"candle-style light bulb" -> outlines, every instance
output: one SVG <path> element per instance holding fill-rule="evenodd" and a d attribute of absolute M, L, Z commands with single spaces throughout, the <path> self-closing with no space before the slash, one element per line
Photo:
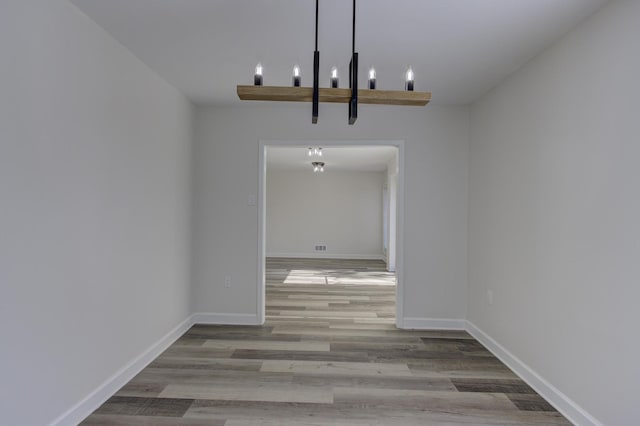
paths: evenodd
<path fill-rule="evenodd" d="M 339 82 L 338 72 L 337 67 L 333 66 L 331 70 L 331 78 L 330 80 L 331 84 L 331 88 L 338 88 Z"/>
<path fill-rule="evenodd" d="M 317 147 L 316 153 L 318 156 L 322 156 L 322 149 L 320 146 L 318 149 Z"/>
<path fill-rule="evenodd" d="M 314 152 L 312 147 L 309 147 L 308 151 L 308 155 L 309 157 L 313 156 L 313 154 Z"/>
<path fill-rule="evenodd" d="M 324 172 L 324 166 L 322 163 L 320 166 L 320 172 Z"/>
<path fill-rule="evenodd" d="M 374 68 L 372 66 L 369 70 L 369 74 L 368 85 L 369 89 L 373 90 L 374 89 L 376 88 L 376 72 Z"/>
<path fill-rule="evenodd" d="M 295 87 L 299 87 L 301 84 L 301 80 L 300 69 L 298 65 L 295 65 L 293 69 L 293 86 Z"/>
<path fill-rule="evenodd" d="M 414 73 L 411 67 L 409 67 L 406 73 L 406 90 L 409 91 L 413 91 L 414 89 Z"/>
<path fill-rule="evenodd" d="M 263 85 L 263 75 L 262 77 L 263 72 L 263 68 L 261 63 L 258 63 L 255 68 L 254 81 L 254 85 L 259 86 Z"/>

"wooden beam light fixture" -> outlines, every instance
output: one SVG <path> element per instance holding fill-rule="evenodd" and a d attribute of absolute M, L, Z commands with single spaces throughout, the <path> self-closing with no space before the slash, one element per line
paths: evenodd
<path fill-rule="evenodd" d="M 319 88 L 319 63 L 320 57 L 318 49 L 318 0 L 316 0 L 314 65 L 313 76 L 313 87 L 301 87 L 300 69 L 296 64 L 294 68 L 293 81 L 292 87 L 274 86 L 263 86 L 262 65 L 258 64 L 254 78 L 254 85 L 237 85 L 237 94 L 241 100 L 249 100 L 291 102 L 312 102 L 312 123 L 317 123 L 319 102 L 340 103 L 349 103 L 349 125 L 355 124 L 357 117 L 357 103 L 370 104 L 425 106 L 431 99 L 431 93 L 414 91 L 414 72 L 410 66 L 406 73 L 405 90 L 376 90 L 376 73 L 374 68 L 369 69 L 368 89 L 358 89 L 358 54 L 355 50 L 355 36 L 356 0 L 353 0 L 352 55 L 349 67 L 349 89 L 339 89 L 338 84 L 337 68 L 333 68 L 330 82 L 331 88 Z"/>

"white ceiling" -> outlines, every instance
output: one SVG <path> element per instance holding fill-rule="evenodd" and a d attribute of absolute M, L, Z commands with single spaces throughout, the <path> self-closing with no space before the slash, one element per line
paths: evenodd
<path fill-rule="evenodd" d="M 368 66 L 376 66 L 379 89 L 402 89 L 404 71 L 411 64 L 416 74 L 416 90 L 432 91 L 435 104 L 467 104 L 474 101 L 606 2 L 601 0 L 361 0 L 357 3 L 356 46 L 360 60 L 359 80 L 365 81 Z M 239 102 L 235 90 L 236 84 L 251 84 L 254 67 L 258 61 L 263 62 L 265 85 L 290 85 L 292 64 L 299 63 L 303 72 L 303 85 L 311 85 L 314 42 L 315 0 L 71 0 L 84 12 L 156 72 L 195 102 L 201 104 L 226 104 Z M 335 64 L 339 69 L 342 87 L 346 86 L 351 48 L 351 0 L 320 0 L 319 39 L 321 86 L 327 86 L 329 70 Z"/>
<path fill-rule="evenodd" d="M 267 165 L 268 169 L 291 170 L 307 170 L 312 173 L 311 161 L 325 161 L 325 172 L 336 171 L 385 171 L 390 160 L 394 159 L 398 148 L 387 146 L 322 146 L 322 157 L 309 157 L 308 152 L 308 147 L 285 147 L 275 146 L 267 148 Z"/>

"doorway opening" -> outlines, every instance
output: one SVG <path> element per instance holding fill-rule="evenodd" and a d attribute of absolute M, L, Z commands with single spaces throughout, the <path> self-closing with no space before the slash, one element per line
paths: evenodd
<path fill-rule="evenodd" d="M 340 298 L 339 290 L 354 295 L 345 286 L 365 283 L 380 304 L 376 306 L 363 304 L 363 308 L 380 308 L 383 316 L 401 329 L 403 325 L 403 282 L 402 271 L 403 187 L 404 145 L 402 141 L 260 141 L 258 206 L 259 224 L 257 310 L 259 322 L 264 323 L 266 317 L 267 283 L 269 283 L 269 297 L 278 299 L 270 303 L 270 319 L 275 315 L 305 317 L 299 310 L 325 309 L 326 299 L 301 306 L 286 298 L 301 299 L 303 295 L 290 294 L 292 282 L 306 283 L 305 294 L 314 296 L 314 285 L 334 293 L 336 310 L 343 303 L 352 303 Z M 312 157 L 316 147 L 323 147 L 324 172 L 314 171 L 311 163 L 317 160 Z M 391 299 L 393 303 L 385 307 L 382 302 Z M 362 311 L 364 323 L 370 313 Z M 359 314 L 345 312 L 346 317 Z"/>

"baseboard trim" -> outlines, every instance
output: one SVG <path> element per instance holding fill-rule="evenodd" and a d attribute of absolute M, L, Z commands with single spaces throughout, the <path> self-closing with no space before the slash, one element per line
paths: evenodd
<path fill-rule="evenodd" d="M 602 426 L 604 425 L 576 403 L 547 381 L 522 361 L 510 352 L 472 322 L 467 320 L 466 323 L 466 330 L 470 334 L 483 345 L 514 372 L 553 406 L 564 416 L 575 425 L 588 426 Z"/>
<path fill-rule="evenodd" d="M 220 313 L 196 313 L 192 315 L 193 324 L 209 324 L 232 325 L 261 325 L 262 323 L 255 314 L 242 314 Z"/>
<path fill-rule="evenodd" d="M 189 317 L 157 341 L 113 375 L 87 396 L 60 416 L 54 420 L 51 424 L 56 426 L 77 425 L 94 411 L 141 371 L 188 330 L 193 325 L 192 316 Z"/>
<path fill-rule="evenodd" d="M 465 320 L 461 319 L 431 318 L 424 318 L 404 317 L 401 322 L 402 329 L 443 330 L 465 330 L 466 324 Z"/>
<path fill-rule="evenodd" d="M 386 262 L 386 256 L 382 254 L 348 254 L 322 253 L 312 252 L 314 253 L 267 253 L 266 256 L 268 258 L 272 257 L 277 258 L 316 259 L 332 259 L 375 260 L 381 260 Z"/>

